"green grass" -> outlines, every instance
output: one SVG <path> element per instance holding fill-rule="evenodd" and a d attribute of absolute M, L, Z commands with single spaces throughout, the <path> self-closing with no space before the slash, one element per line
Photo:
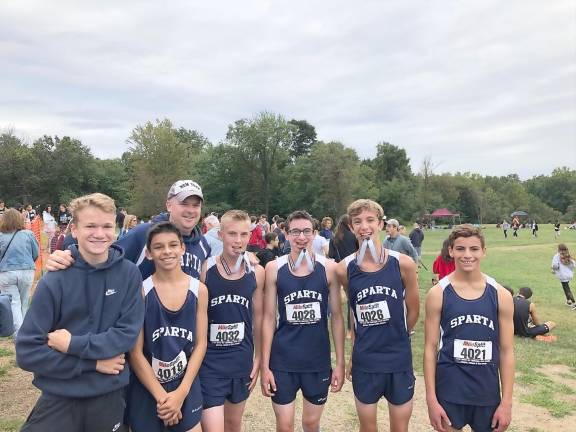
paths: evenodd
<path fill-rule="evenodd" d="M 23 424 L 23 420 L 8 419 L 2 419 L 4 418 L 0 419 L 0 431 L 5 432 L 18 432 Z"/>
<path fill-rule="evenodd" d="M 14 353 L 12 350 L 0 347 L 0 357 L 8 357 L 14 355 Z"/>
<path fill-rule="evenodd" d="M 524 398 L 526 402 L 546 408 L 554 416 L 561 417 L 576 410 L 576 404 L 558 399 L 557 394 L 574 394 L 573 390 L 566 386 L 561 386 L 535 370 L 545 365 L 554 364 L 566 365 L 571 368 L 572 373 L 576 373 L 576 339 L 573 334 L 576 312 L 564 306 L 565 297 L 560 283 L 550 271 L 551 260 L 557 249 L 558 242 L 565 243 L 571 251 L 576 256 L 576 232 L 572 230 L 562 230 L 559 239 L 554 238 L 552 225 L 540 225 L 539 238 L 532 238 L 530 230 L 520 230 L 518 239 L 510 236 L 505 240 L 502 231 L 489 224 L 483 231 L 486 241 L 487 254 L 482 263 L 482 271 L 493 277 L 501 284 L 511 287 L 516 293 L 521 286 L 529 286 L 534 292 L 532 300 L 536 304 L 539 317 L 542 321 L 553 320 L 559 326 L 551 333 L 557 336 L 558 341 L 550 344 L 523 338 L 515 338 L 516 369 L 519 383 L 529 387 L 532 396 Z M 412 339 L 413 361 L 415 371 L 422 374 L 422 362 L 424 342 L 424 303 L 426 294 L 431 286 L 432 264 L 439 252 L 443 241 L 448 235 L 450 230 L 426 230 L 423 246 L 423 262 L 429 270 L 420 269 L 419 273 L 420 293 L 420 316 Z M 347 360 L 349 357 L 350 345 L 347 340 L 346 348 Z M 576 292 L 576 278 L 571 291 Z"/>

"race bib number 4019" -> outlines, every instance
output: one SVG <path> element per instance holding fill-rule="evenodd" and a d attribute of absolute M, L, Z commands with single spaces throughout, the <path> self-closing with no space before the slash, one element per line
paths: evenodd
<path fill-rule="evenodd" d="M 381 301 L 377 302 L 362 304 L 356 304 L 356 313 L 357 319 L 360 324 L 364 326 L 371 326 L 384 324 L 388 322 L 390 318 L 390 314 L 388 306 L 386 301 Z"/>
<path fill-rule="evenodd" d="M 483 365 L 492 361 L 492 341 L 478 341 L 454 339 L 454 349 L 453 354 L 457 363 L 461 363 L 479 365 Z"/>
<path fill-rule="evenodd" d="M 184 352 L 182 350 L 172 361 L 165 361 L 152 357 L 152 368 L 156 377 L 160 383 L 165 383 L 181 377 L 185 372 L 187 364 L 187 358 Z"/>
<path fill-rule="evenodd" d="M 292 324 L 313 324 L 317 322 L 321 319 L 321 311 L 319 302 L 309 302 L 311 303 L 286 304 L 286 313 L 287 321 Z"/>
<path fill-rule="evenodd" d="M 243 321 L 238 323 L 218 324 L 210 324 L 210 342 L 218 346 L 226 346 L 239 345 L 243 341 L 245 332 L 245 326 Z"/>

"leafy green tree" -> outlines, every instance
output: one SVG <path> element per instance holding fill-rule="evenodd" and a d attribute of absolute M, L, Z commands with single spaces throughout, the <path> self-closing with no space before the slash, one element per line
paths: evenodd
<path fill-rule="evenodd" d="M 412 177 L 412 173 L 410 165 L 410 161 L 406 154 L 405 150 L 392 144 L 386 142 L 382 142 L 377 145 L 377 153 L 375 158 L 369 161 L 369 165 L 375 170 L 376 176 L 376 182 L 380 184 L 394 179 L 407 180 Z"/>
<path fill-rule="evenodd" d="M 294 158 L 307 155 L 309 154 L 312 147 L 317 142 L 317 134 L 314 126 L 310 124 L 305 120 L 299 120 L 292 119 L 288 123 L 295 127 L 293 131 L 292 142 L 290 149 L 290 156 Z"/>
<path fill-rule="evenodd" d="M 189 147 L 181 141 L 177 132 L 169 119 L 146 123 L 141 126 L 137 126 L 132 132 L 128 141 L 131 146 L 130 150 L 131 154 L 129 159 L 134 169 L 134 174 L 132 178 L 132 195 L 131 208 L 136 214 L 149 216 L 163 211 L 168 188 L 175 180 L 193 177 L 189 169 L 191 165 Z"/>
<path fill-rule="evenodd" d="M 264 213 L 269 214 L 271 198 L 276 191 L 279 176 L 278 171 L 284 167 L 288 160 L 294 127 L 287 122 L 282 116 L 267 112 L 262 112 L 251 119 L 242 119 L 229 126 L 226 138 L 229 145 L 236 149 L 237 163 L 241 165 L 244 174 L 238 181 L 238 187 L 249 191 L 240 194 L 246 199 L 246 207 L 252 210 L 261 209 Z"/>

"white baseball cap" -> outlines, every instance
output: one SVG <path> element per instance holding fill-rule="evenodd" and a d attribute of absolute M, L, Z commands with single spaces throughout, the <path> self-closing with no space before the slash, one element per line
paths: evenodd
<path fill-rule="evenodd" d="M 176 197 L 177 200 L 181 202 L 185 200 L 188 196 L 196 196 L 203 200 L 203 195 L 202 190 L 199 184 L 191 180 L 179 180 L 172 185 L 169 190 L 167 197 L 169 199 Z"/>

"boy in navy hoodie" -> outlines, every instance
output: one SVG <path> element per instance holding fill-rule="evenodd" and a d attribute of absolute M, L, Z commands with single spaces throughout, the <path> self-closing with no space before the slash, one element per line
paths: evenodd
<path fill-rule="evenodd" d="M 96 193 L 72 200 L 71 206 L 73 221 L 71 228 L 78 245 L 71 247 L 74 264 L 66 270 L 47 273 L 39 282 L 30 307 L 16 340 L 16 354 L 18 365 L 23 369 L 34 372 L 34 385 L 43 391 L 21 431 L 121 431 L 124 412 L 124 387 L 128 384 L 129 374 L 123 354 L 133 348 L 143 323 L 144 310 L 141 292 L 142 281 L 139 269 L 125 258 L 122 248 L 114 246 L 116 208 L 112 199 L 102 194 Z"/>

